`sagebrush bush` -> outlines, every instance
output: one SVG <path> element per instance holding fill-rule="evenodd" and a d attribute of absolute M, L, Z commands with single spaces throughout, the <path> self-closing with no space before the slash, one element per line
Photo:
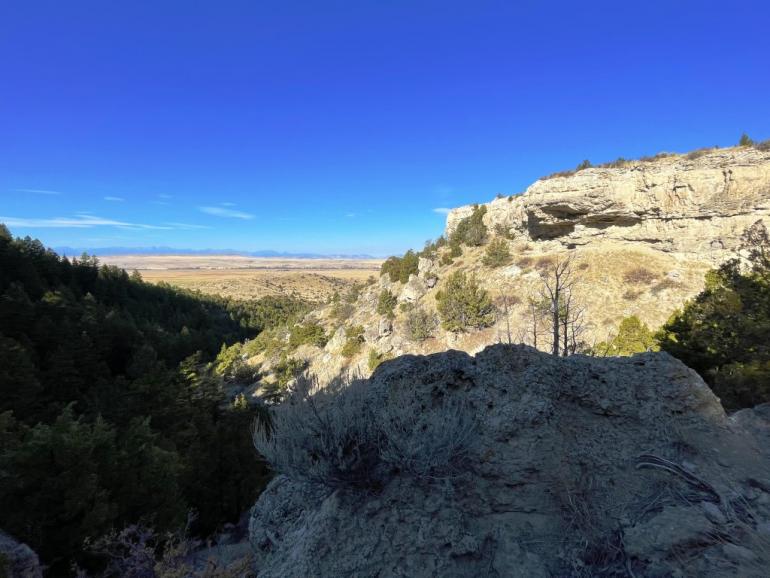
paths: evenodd
<path fill-rule="evenodd" d="M 426 407 L 413 389 L 393 393 L 377 413 L 376 420 L 380 443 L 379 451 L 381 460 L 396 471 L 421 479 L 443 479 L 455 477 L 463 472 L 475 452 L 478 430 L 478 424 L 472 409 L 465 402 L 453 397 L 443 399 L 439 405 Z"/>
<path fill-rule="evenodd" d="M 511 254 L 506 240 L 497 236 L 487 246 L 482 261 L 485 266 L 495 268 L 507 265 L 511 262 Z"/>
<path fill-rule="evenodd" d="M 686 159 L 691 160 L 695 160 L 709 153 L 713 149 L 706 147 L 707 148 L 702 148 L 694 150 L 686 154 Z"/>
<path fill-rule="evenodd" d="M 209 545 L 199 539 L 189 537 L 187 531 L 175 533 L 160 533 L 151 528 L 139 525 L 131 525 L 118 532 L 114 531 L 96 540 L 87 542 L 85 547 L 107 561 L 107 568 L 97 575 L 103 578 L 123 577 L 130 578 L 247 578 L 254 576 L 252 555 L 233 560 L 225 556 L 209 555 L 205 560 L 201 560 L 201 549 Z M 88 578 L 95 575 L 86 573 L 83 569 L 76 569 L 76 578 Z"/>
<path fill-rule="evenodd" d="M 337 321 L 342 322 L 346 321 L 355 311 L 355 307 L 353 304 L 339 300 L 338 300 L 333 302 L 332 308 L 330 313 L 332 318 Z"/>
<path fill-rule="evenodd" d="M 521 268 L 522 269 L 526 269 L 531 268 L 534 262 L 533 258 L 528 256 L 524 256 L 526 257 L 521 257 L 517 262 L 517 266 Z"/>
<path fill-rule="evenodd" d="M 405 322 L 406 332 L 409 339 L 413 341 L 422 341 L 432 337 L 438 326 L 438 320 L 434 314 L 429 312 L 422 308 L 412 306 L 409 310 Z"/>
<path fill-rule="evenodd" d="M 370 490 L 379 488 L 395 475 L 407 475 L 424 480 L 451 478 L 462 472 L 475 451 L 478 437 L 478 422 L 472 409 L 465 402 L 445 396 L 434 403 L 422 402 L 414 389 L 381 391 L 363 380 L 350 383 L 339 381 L 321 389 L 314 378 L 299 380 L 296 388 L 285 402 L 273 408 L 273 434 L 254 430 L 254 444 L 275 470 L 295 480 L 319 484 L 334 489 L 342 488 Z"/>
<path fill-rule="evenodd" d="M 370 405 L 362 387 L 348 387 L 340 381 L 321 389 L 314 378 L 301 378 L 285 401 L 273 408 L 273 430 L 270 434 L 256 429 L 253 436 L 257 451 L 269 462 L 273 469 L 295 480 L 320 484 L 332 488 L 372 488 L 379 486 L 377 468 L 380 462 L 378 452 L 377 433 L 373 417 L 374 406 Z"/>
<path fill-rule="evenodd" d="M 651 285 L 658 277 L 658 275 L 645 267 L 639 266 L 626 271 L 623 276 L 624 282 L 632 284 L 638 284 Z"/>
<path fill-rule="evenodd" d="M 681 288 L 682 284 L 675 280 L 668 277 L 665 277 L 651 288 L 651 292 L 656 295 L 662 292 L 670 289 Z"/>

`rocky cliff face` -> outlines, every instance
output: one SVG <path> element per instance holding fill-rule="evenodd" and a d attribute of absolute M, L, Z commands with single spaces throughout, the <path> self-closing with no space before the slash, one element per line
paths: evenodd
<path fill-rule="evenodd" d="M 618 168 L 588 168 L 569 175 L 538 180 L 521 195 L 498 199 L 487 204 L 486 222 L 491 228 L 500 227 L 518 237 L 532 241 L 555 240 L 567 247 L 578 247 L 601 241 L 630 243 L 699 260 L 720 261 L 738 247 L 741 233 L 756 220 L 770 215 L 770 152 L 749 148 L 714 149 L 701 155 L 668 156 L 649 161 L 630 161 Z M 461 219 L 472 213 L 473 207 L 466 206 L 451 211 L 447 219 L 446 233 L 450 235 Z"/>
<path fill-rule="evenodd" d="M 461 256 L 447 263 L 448 246 L 419 261 L 419 271 L 405 283 L 392 282 L 387 274 L 378 283 L 364 288 L 344 319 L 335 318 L 326 306 L 309 315 L 323 325 L 332 338 L 323 349 L 305 346 L 289 355 L 307 361 L 309 369 L 324 382 L 344 374 L 367 375 L 369 352 L 385 357 L 410 353 L 425 354 L 454 349 L 475 353 L 492 343 L 512 341 L 547 348 L 547 339 L 534 340 L 528 299 L 538 299 L 543 285 L 539 266 L 547 260 L 572 255 L 580 275 L 575 294 L 585 312 L 584 339 L 587 346 L 612 336 L 622 318 L 635 315 L 655 330 L 679 307 L 703 288 L 705 272 L 737 253 L 744 230 L 760 218 L 770 225 L 770 151 L 744 147 L 626 162 L 618 168 L 591 168 L 537 181 L 521 195 L 496 199 L 488 204 L 484 220 L 491 235 L 503 235 L 512 256 L 511 264 L 493 269 L 483 264 L 484 247 L 463 247 Z M 446 332 L 437 323 L 429 339 L 412 340 L 406 327 L 415 308 L 436 315 L 436 294 L 455 270 L 474 275 L 496 303 L 507 302 L 505 311 L 499 306 L 493 327 L 457 333 Z M 345 327 L 357 325 L 364 328 L 364 341 L 359 354 L 347 359 L 341 354 L 345 341 Z M 377 313 L 378 297 L 383 290 L 391 291 L 398 301 L 394 320 Z M 459 222 L 473 212 L 473 205 L 452 210 L 447 219 L 447 235 L 451 235 Z M 269 374 L 271 360 L 256 359 Z M 402 311 L 401 304 L 413 308 Z"/>
<path fill-rule="evenodd" d="M 404 470 L 388 470 L 379 488 L 367 490 L 336 489 L 278 476 L 263 493 L 252 512 L 250 534 L 259 577 L 351 576 L 362 577 L 478 576 L 521 577 L 572 576 L 766 576 L 770 555 L 770 408 L 762 406 L 727 417 L 715 396 L 695 373 L 666 354 L 645 354 L 629 358 L 552 357 L 525 346 L 495 346 L 473 357 L 455 350 L 426 357 L 407 356 L 382 364 L 362 387 L 370 399 L 387 400 L 395 393 L 407 391 L 413 400 L 412 415 L 421 416 L 431 409 L 459 400 L 476 421 L 471 457 L 457 477 L 418 478 Z M 387 401 L 378 402 L 375 411 L 387 410 Z"/>

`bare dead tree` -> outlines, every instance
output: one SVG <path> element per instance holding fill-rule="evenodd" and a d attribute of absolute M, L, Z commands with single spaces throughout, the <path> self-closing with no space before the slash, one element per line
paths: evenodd
<path fill-rule="evenodd" d="M 564 355 L 572 355 L 587 348 L 583 337 L 587 330 L 587 325 L 585 315 L 585 307 L 575 300 L 571 300 L 572 302 L 566 312 L 565 319 L 565 331 L 568 335 L 567 345 L 564 350 Z"/>
<path fill-rule="evenodd" d="M 504 317 L 505 325 L 505 335 L 508 344 L 513 344 L 513 339 L 510 321 L 511 309 L 514 305 L 520 303 L 520 299 L 516 296 L 510 294 L 508 287 L 505 287 L 496 301 L 496 311 L 499 315 Z M 502 342 L 499 329 L 498 330 L 498 341 Z M 498 317 L 498 323 L 500 320 Z"/>
<path fill-rule="evenodd" d="M 542 298 L 539 299 L 529 296 L 527 306 L 527 313 L 530 320 L 529 324 L 530 334 L 530 340 L 533 347 L 537 349 L 540 336 L 546 330 L 547 320 L 543 318 L 548 314 L 547 307 Z"/>
<path fill-rule="evenodd" d="M 575 296 L 574 287 L 569 287 L 562 295 L 562 300 L 560 306 L 560 314 L 562 341 L 561 354 L 565 356 L 574 354 L 584 346 L 583 335 L 586 331 L 585 308 Z"/>
<path fill-rule="evenodd" d="M 551 339 L 550 348 L 553 355 L 567 356 L 575 353 L 583 347 L 583 336 L 587 329 L 584 307 L 577 296 L 576 288 L 579 284 L 580 279 L 574 267 L 573 257 L 571 255 L 544 262 L 540 267 L 541 271 L 542 286 L 539 291 L 539 298 L 530 298 L 529 305 L 533 343 L 537 347 L 538 333 L 547 328 Z"/>
<path fill-rule="evenodd" d="M 571 255 L 563 258 L 558 258 L 542 267 L 541 276 L 543 283 L 540 293 L 541 297 L 548 301 L 551 320 L 552 342 L 551 354 L 559 356 L 561 352 L 567 352 L 567 348 L 563 347 L 562 334 L 568 334 L 562 320 L 569 317 L 565 310 L 565 303 L 569 299 L 578 280 L 573 267 L 573 259 Z"/>

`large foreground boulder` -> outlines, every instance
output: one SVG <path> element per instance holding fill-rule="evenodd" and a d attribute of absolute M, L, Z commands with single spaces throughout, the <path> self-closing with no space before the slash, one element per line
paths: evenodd
<path fill-rule="evenodd" d="M 19 542 L 7 534 L 0 530 L 0 578 L 42 578 L 43 574 L 39 559 L 36 553 L 25 544 Z"/>
<path fill-rule="evenodd" d="M 715 396 L 696 373 L 665 353 L 651 353 L 628 358 L 552 357 L 523 346 L 490 346 L 475 357 L 453 351 L 423 357 L 407 356 L 383 363 L 368 380 L 349 385 L 360 393 L 339 402 L 350 409 L 348 422 L 331 428 L 341 437 L 380 420 L 371 451 L 347 438 L 335 456 L 354 469 L 359 461 L 372 476 L 326 479 L 317 440 L 287 442 L 278 430 L 272 449 L 291 453 L 280 463 L 292 465 L 272 481 L 251 512 L 250 535 L 259 577 L 353 576 L 357 577 L 474 576 L 520 577 L 557 576 L 768 576 L 770 557 L 770 408 L 761 407 L 727 416 Z M 398 409 L 413 419 L 399 421 L 387 407 L 396 400 L 410 400 L 411 406 Z M 437 445 L 442 424 L 438 419 L 463 443 Z M 361 424 L 357 425 L 351 399 L 360 404 Z M 472 436 L 465 420 L 456 418 L 460 410 L 472 420 Z M 325 421 L 324 403 L 313 410 Z M 414 462 L 425 451 L 425 468 Z M 301 464 L 307 463 L 312 475 L 304 475 Z"/>

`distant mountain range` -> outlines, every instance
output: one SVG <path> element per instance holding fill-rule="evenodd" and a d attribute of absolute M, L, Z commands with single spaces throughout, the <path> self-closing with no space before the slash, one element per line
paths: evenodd
<path fill-rule="evenodd" d="M 232 255 L 248 257 L 277 258 L 326 259 L 373 259 L 377 257 L 366 254 L 333 254 L 295 253 L 270 250 L 254 251 L 241 251 L 225 249 L 182 249 L 167 247 L 113 247 L 91 248 L 77 248 L 62 246 L 53 248 L 57 253 L 71 257 L 82 255 L 84 252 L 95 256 L 118 255 Z"/>

